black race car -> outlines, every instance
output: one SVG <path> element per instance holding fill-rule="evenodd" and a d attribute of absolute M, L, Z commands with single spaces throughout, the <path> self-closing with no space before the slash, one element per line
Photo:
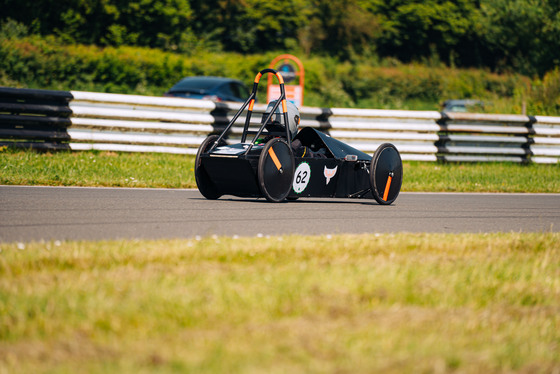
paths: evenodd
<path fill-rule="evenodd" d="M 299 113 L 294 114 L 286 101 L 283 78 L 278 72 L 272 69 L 264 69 L 256 76 L 250 96 L 220 135 L 211 135 L 200 144 L 195 163 L 195 175 L 198 188 L 202 195 L 208 199 L 216 199 L 224 195 L 232 195 L 240 197 L 263 197 L 272 202 L 281 202 L 285 200 L 296 200 L 300 197 L 322 197 L 351 198 L 373 197 L 379 204 L 388 205 L 395 201 L 401 189 L 403 169 L 400 154 L 394 145 L 387 143 L 380 145 L 373 157 L 310 127 L 302 128 L 296 135 L 293 127 L 294 117 L 299 123 Z M 250 130 L 249 125 L 259 81 L 262 75 L 268 73 L 275 74 L 280 84 L 281 97 L 269 105 L 258 130 Z M 248 107 L 241 143 L 226 144 L 226 135 L 239 116 Z"/>

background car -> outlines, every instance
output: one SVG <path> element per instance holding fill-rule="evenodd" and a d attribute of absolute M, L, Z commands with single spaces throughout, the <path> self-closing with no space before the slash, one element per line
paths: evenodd
<path fill-rule="evenodd" d="M 244 102 L 248 97 L 250 93 L 248 89 L 244 83 L 238 80 L 222 77 L 196 76 L 184 78 L 172 87 L 164 96 L 173 97 L 179 97 L 195 99 L 207 99 L 215 101 L 225 101 Z"/>
<path fill-rule="evenodd" d="M 485 103 L 481 101 L 477 100 L 469 99 L 460 99 L 458 100 L 447 100 L 443 102 L 442 107 L 442 111 L 447 112 L 468 112 L 480 110 L 483 110 Z"/>

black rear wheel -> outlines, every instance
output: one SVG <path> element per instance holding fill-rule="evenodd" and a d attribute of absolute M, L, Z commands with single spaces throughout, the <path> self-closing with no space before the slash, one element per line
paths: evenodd
<path fill-rule="evenodd" d="M 372 159 L 370 167 L 370 181 L 373 197 L 379 204 L 388 205 L 395 201 L 401 189 L 403 172 L 402 161 L 399 153 L 395 146 L 389 143 L 383 143 L 376 151 Z"/>
<path fill-rule="evenodd" d="M 222 194 L 218 190 L 215 185 L 212 181 L 202 164 L 201 155 L 202 154 L 208 151 L 219 137 L 218 135 L 211 135 L 203 141 L 199 147 L 196 157 L 195 162 L 195 178 L 197 186 L 201 194 L 206 198 L 212 200 L 218 199 Z M 225 142 L 223 142 L 219 145 L 225 145 Z"/>
<path fill-rule="evenodd" d="M 258 166 L 258 180 L 261 191 L 268 201 L 275 202 L 279 202 L 284 201 L 290 192 L 292 186 L 295 167 L 295 163 L 293 153 L 291 148 L 285 140 L 281 138 L 274 138 L 267 142 L 260 155 Z"/>

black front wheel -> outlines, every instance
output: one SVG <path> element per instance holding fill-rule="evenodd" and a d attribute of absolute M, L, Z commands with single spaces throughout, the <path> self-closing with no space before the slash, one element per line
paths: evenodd
<path fill-rule="evenodd" d="M 372 193 L 374 198 L 379 204 L 386 205 L 392 204 L 396 199 L 401 189 L 403 173 L 402 161 L 399 153 L 395 146 L 389 143 L 384 143 L 378 147 L 372 159 L 370 167 L 370 181 Z"/>
<path fill-rule="evenodd" d="M 211 135 L 204 140 L 199 147 L 196 157 L 194 170 L 196 183 L 200 193 L 206 198 L 212 200 L 218 199 L 222 195 L 216 187 L 209 176 L 202 163 L 201 155 L 209 150 L 215 142 L 219 137 L 218 135 Z M 225 145 L 225 142 L 222 143 L 218 145 Z"/>
<path fill-rule="evenodd" d="M 280 138 L 274 138 L 267 142 L 260 155 L 258 165 L 258 180 L 261 191 L 268 201 L 275 202 L 281 202 L 286 199 L 292 187 L 295 167 L 295 162 L 292 149 L 284 139 Z"/>

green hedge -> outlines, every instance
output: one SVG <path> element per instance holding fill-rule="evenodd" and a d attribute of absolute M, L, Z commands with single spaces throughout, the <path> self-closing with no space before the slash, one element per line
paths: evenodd
<path fill-rule="evenodd" d="M 0 41 L 0 85 L 39 88 L 154 95 L 159 96 L 182 77 L 194 75 L 216 75 L 238 78 L 251 85 L 256 73 L 267 66 L 277 54 L 242 55 L 234 53 L 214 53 L 204 52 L 188 55 L 166 52 L 156 49 L 123 46 L 103 48 L 83 45 L 66 45 L 53 37 L 41 38 L 33 36 L 21 38 L 5 38 Z M 335 58 L 311 57 L 302 59 L 306 70 L 305 105 L 329 107 L 356 107 L 410 109 L 437 109 L 443 100 L 453 98 L 474 98 L 493 103 L 488 110 L 513 113 L 520 112 L 524 99 L 528 110 L 538 109 L 538 114 L 558 114 L 560 109 L 558 81 L 559 71 L 549 73 L 542 81 L 531 82 L 529 78 L 517 74 L 499 75 L 485 70 L 449 68 L 441 65 L 403 64 L 393 60 L 376 61 L 363 59 L 353 63 L 341 63 Z M 259 99 L 265 101 L 265 90 L 262 86 Z"/>

